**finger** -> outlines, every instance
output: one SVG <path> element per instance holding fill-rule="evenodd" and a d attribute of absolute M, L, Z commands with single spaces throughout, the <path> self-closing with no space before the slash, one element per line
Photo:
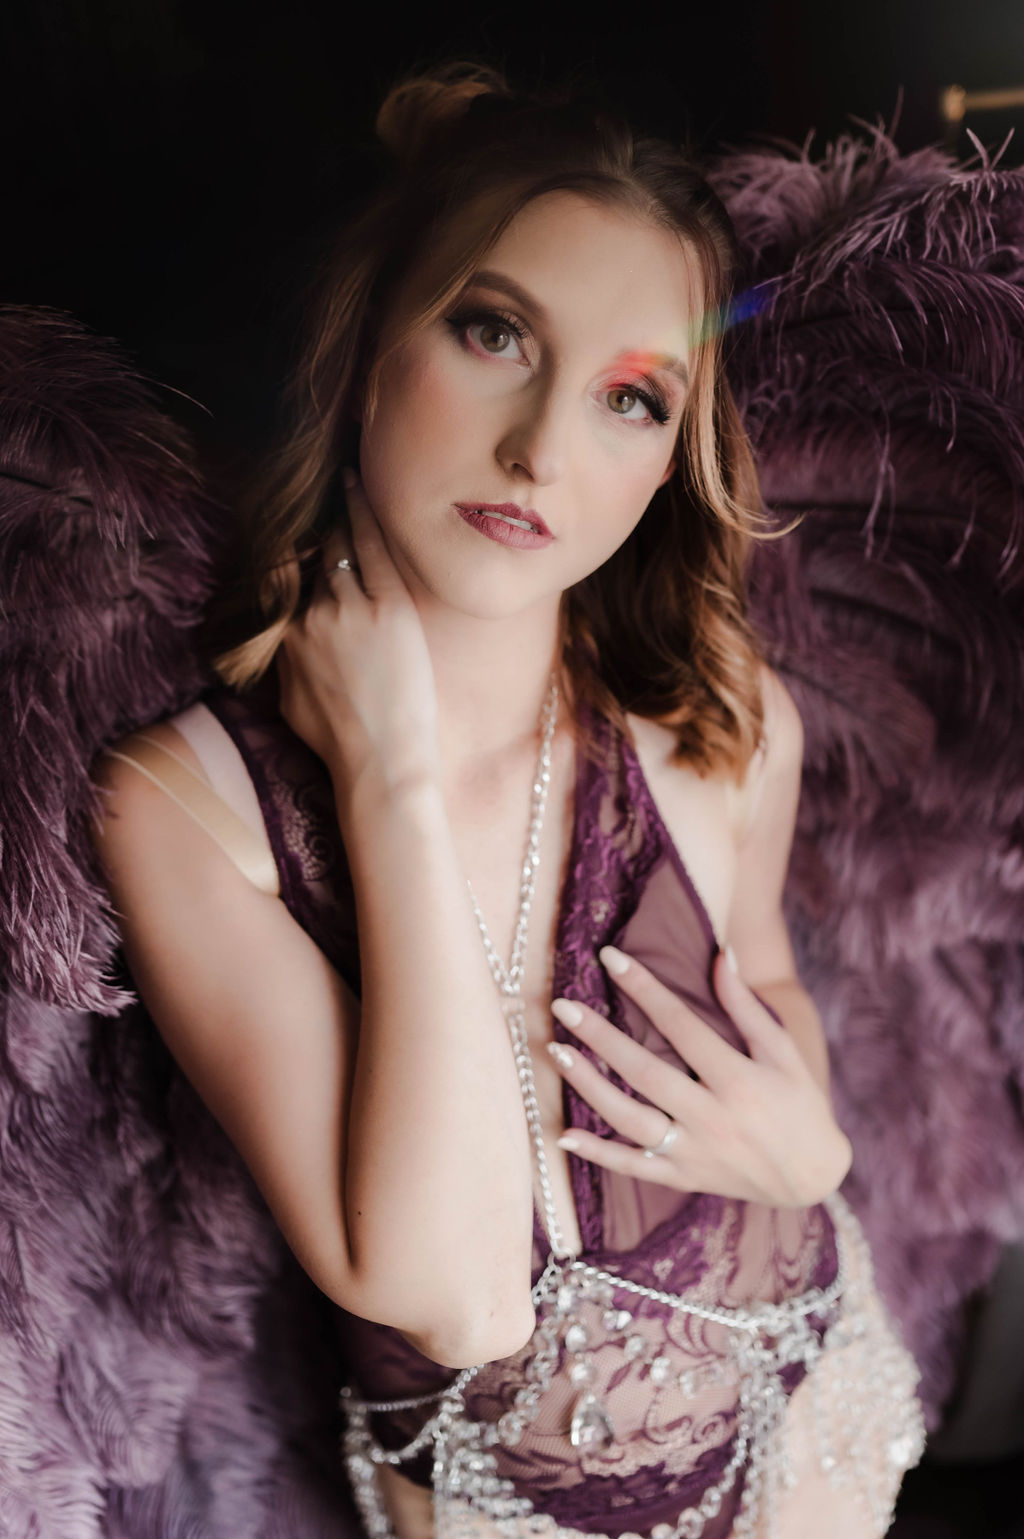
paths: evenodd
<path fill-rule="evenodd" d="M 324 540 L 322 562 L 322 574 L 327 588 L 336 599 L 354 587 L 362 588 L 360 568 L 354 552 L 351 534 L 340 527 L 333 526 Z M 347 569 L 340 567 L 338 563 L 343 560 L 351 563 Z"/>
<path fill-rule="evenodd" d="M 685 1171 L 676 1158 L 678 1144 L 673 1148 L 671 1160 L 666 1156 L 645 1157 L 642 1150 L 576 1127 L 570 1127 L 557 1141 L 559 1147 L 605 1169 L 634 1179 L 683 1188 L 686 1179 Z"/>
<path fill-rule="evenodd" d="M 746 1040 L 755 1059 L 775 1065 L 790 1061 L 792 1040 L 784 1027 L 741 979 L 738 973 L 730 963 L 727 951 L 721 950 L 716 957 L 713 970 L 713 981 L 718 999 Z"/>
<path fill-rule="evenodd" d="M 686 1118 L 697 1113 L 710 1094 L 706 1087 L 693 1080 L 685 1071 L 676 1069 L 582 1002 L 560 998 L 552 1002 L 552 1012 L 563 1025 L 582 1041 L 625 1082 L 657 1107 L 664 1107 L 673 1117 Z"/>
<path fill-rule="evenodd" d="M 369 596 L 379 595 L 396 586 L 404 587 L 387 547 L 383 532 L 370 505 L 358 475 L 354 470 L 346 467 L 343 477 L 355 559 L 358 565 L 363 586 Z"/>
<path fill-rule="evenodd" d="M 685 1062 L 691 1066 L 708 1089 L 715 1090 L 736 1074 L 738 1066 L 748 1061 L 711 1026 L 637 960 L 609 945 L 599 950 L 599 957 L 612 979 L 639 1007 Z"/>
<path fill-rule="evenodd" d="M 323 543 L 323 566 L 325 571 L 332 571 L 340 559 L 346 558 L 355 565 L 355 560 L 351 537 L 347 530 L 336 524 L 329 531 Z"/>
<path fill-rule="evenodd" d="M 562 1075 L 615 1132 L 642 1148 L 657 1145 L 666 1132 L 666 1116 L 675 1116 L 671 1112 L 639 1100 L 618 1089 L 607 1080 L 597 1067 L 578 1051 L 561 1043 L 548 1043 L 548 1049 L 552 1060 Z"/>

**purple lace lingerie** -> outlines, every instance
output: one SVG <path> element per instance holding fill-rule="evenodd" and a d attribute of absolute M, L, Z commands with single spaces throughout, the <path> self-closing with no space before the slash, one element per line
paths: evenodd
<path fill-rule="evenodd" d="M 919 1458 L 924 1435 L 913 1387 L 917 1374 L 874 1292 L 863 1237 L 841 1197 L 807 1209 L 773 1208 L 627 1178 L 570 1156 L 572 1187 L 582 1240 L 581 1270 L 547 1284 L 548 1244 L 535 1216 L 534 1278 L 539 1330 L 519 1355 L 473 1370 L 458 1397 L 444 1400 L 457 1374 L 422 1357 L 395 1329 L 337 1312 L 351 1377 L 341 1400 L 349 1415 L 348 1465 L 367 1528 L 373 1539 L 393 1532 L 374 1487 L 374 1464 L 389 1463 L 433 1493 L 437 1534 L 653 1535 L 653 1539 L 729 1539 L 732 1535 L 772 1533 L 780 1496 L 758 1503 L 766 1449 L 802 1379 L 824 1374 L 830 1342 L 846 1365 L 811 1413 L 819 1470 L 867 1490 L 863 1535 L 885 1533 L 902 1472 Z M 578 750 L 572 842 L 557 924 L 553 992 L 584 1000 L 663 1058 L 685 1068 L 643 1014 L 608 982 L 596 952 L 609 942 L 638 958 L 741 1052 L 745 1043 L 716 1000 L 710 979 L 717 944 L 711 921 L 659 813 L 632 744 L 602 719 L 588 719 L 594 752 Z M 359 965 L 354 900 L 327 770 L 279 717 L 275 688 L 265 683 L 241 695 L 219 688 L 204 699 L 240 750 L 258 795 L 288 908 L 358 995 Z M 714 1317 L 803 1298 L 804 1314 L 743 1332 Z M 598 1114 L 565 1083 L 565 1120 L 612 1136 Z M 779 1451 L 782 1488 L 795 1483 L 791 1458 Z M 658 1296 L 684 1297 L 691 1312 L 681 1312 Z M 554 1038 L 582 1046 L 554 1021 Z M 619 1273 L 631 1288 L 608 1284 Z M 588 1282 L 587 1266 L 605 1275 Z M 846 1307 L 859 1288 L 860 1308 Z"/>

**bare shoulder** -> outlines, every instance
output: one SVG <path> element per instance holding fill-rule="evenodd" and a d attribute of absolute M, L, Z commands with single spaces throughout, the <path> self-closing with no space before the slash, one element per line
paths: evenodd
<path fill-rule="evenodd" d="M 198 703 L 183 710 L 144 725 L 108 745 L 98 756 L 94 770 L 102 769 L 104 774 L 113 772 L 112 765 L 132 739 L 141 736 L 157 743 L 186 763 L 191 770 L 209 783 L 213 783 L 209 767 L 193 745 L 194 730 L 188 730 L 189 724 L 201 721 L 207 723 L 202 736 L 209 738 L 211 732 L 227 739 L 226 731 L 205 705 Z"/>
<path fill-rule="evenodd" d="M 141 734 L 159 743 L 184 761 L 192 771 L 205 780 L 210 780 L 202 762 L 189 741 L 180 730 L 178 724 L 185 713 L 181 712 L 150 723 L 111 742 L 98 753 L 91 767 L 91 777 L 96 784 L 107 790 L 120 790 L 123 784 L 134 785 L 141 778 L 132 772 L 132 767 L 126 763 L 133 739 Z"/>
<path fill-rule="evenodd" d="M 801 757 L 803 748 L 803 724 L 790 692 L 777 673 L 763 663 L 760 668 L 760 680 L 764 713 L 764 735 L 767 758 L 790 760 Z"/>
<path fill-rule="evenodd" d="M 170 810 L 174 803 L 216 827 L 239 820 L 246 829 L 230 837 L 245 870 L 254 859 L 257 869 L 273 859 L 259 798 L 242 754 L 217 716 L 202 702 L 147 725 L 107 746 L 93 765 L 93 779 L 101 789 L 107 811 L 125 802 L 129 812 L 142 806 L 162 820 L 175 815 Z M 152 792 L 165 792 L 163 811 Z M 148 779 L 150 791 L 142 789 Z"/>
<path fill-rule="evenodd" d="M 100 794 L 100 814 L 93 824 L 93 842 L 106 859 L 116 858 L 118 850 L 135 836 L 140 822 L 148 826 L 154 820 L 174 826 L 183 814 L 159 786 L 139 771 L 132 755 L 132 740 L 137 736 L 133 731 L 106 745 L 94 759 L 89 773 Z M 196 774 L 205 777 L 198 756 L 173 725 L 173 718 L 166 718 L 139 729 L 146 735 L 180 756 Z"/>
<path fill-rule="evenodd" d="M 751 830 L 765 804 L 766 795 L 773 804 L 792 799 L 798 793 L 803 754 L 803 725 L 793 699 L 779 675 L 766 664 L 761 663 L 759 671 L 763 716 L 761 742 L 748 764 L 739 782 L 733 782 L 730 797 L 731 819 L 737 841 L 742 842 Z"/>

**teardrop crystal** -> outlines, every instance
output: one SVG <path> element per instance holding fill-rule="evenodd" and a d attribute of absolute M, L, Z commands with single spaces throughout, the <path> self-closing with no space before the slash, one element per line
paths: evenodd
<path fill-rule="evenodd" d="M 610 1417 L 601 1403 L 592 1395 L 583 1395 L 577 1404 L 573 1414 L 570 1431 L 570 1439 L 573 1447 L 590 1451 L 602 1451 L 608 1448 L 614 1440 L 614 1433 Z"/>

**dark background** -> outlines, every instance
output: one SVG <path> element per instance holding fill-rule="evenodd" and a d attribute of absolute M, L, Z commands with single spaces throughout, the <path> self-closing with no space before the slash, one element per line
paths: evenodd
<path fill-rule="evenodd" d="M 323 240 L 341 219 L 365 176 L 373 112 L 387 85 L 408 66 L 467 55 L 504 68 L 514 85 L 561 81 L 595 82 L 641 126 L 711 151 L 767 134 L 810 145 L 814 155 L 841 132 L 864 132 L 851 119 L 887 125 L 902 151 L 941 142 L 963 159 L 975 152 L 966 132 L 947 134 L 939 97 L 951 83 L 973 90 L 1024 86 L 1024 0 L 869 0 L 827 7 L 804 0 L 738 0 L 589 7 L 578 12 L 422 8 L 408 21 L 386 6 L 337 0 L 283 0 L 265 9 L 235 0 L 10 0 L 0 15 L 0 121 L 4 150 L 0 301 L 58 306 L 124 343 L 143 371 L 162 384 L 165 407 L 192 429 L 208 462 L 231 475 L 250 463 L 272 429 L 275 399 L 300 322 L 302 293 Z M 1021 1460 L 966 1464 L 933 1457 L 905 1483 L 894 1539 L 1002 1539 L 1024 1532 Z M 1017 125 L 1005 162 L 1024 163 L 1024 109 L 968 115 L 965 123 L 993 148 Z"/>
<path fill-rule="evenodd" d="M 670 8 L 644 0 L 568 12 L 525 5 L 507 10 L 418 8 L 418 21 L 370 0 L 279 0 L 264 8 L 245 0 L 8 0 L 0 13 L 0 127 L 3 131 L 6 234 L 0 248 L 0 300 L 58 305 L 127 344 L 144 370 L 204 407 L 167 398 L 212 452 L 247 457 L 271 428 L 275 394 L 299 320 L 298 296 L 319 245 L 360 183 L 375 106 L 392 78 L 408 65 L 467 54 L 506 69 L 514 84 L 574 78 L 594 82 L 643 126 L 710 150 L 766 133 L 802 143 L 813 130 L 815 147 L 854 127 L 850 115 L 891 126 L 902 150 L 944 140 L 939 93 L 952 82 L 971 89 L 1024 85 L 1024 0 L 872 0 L 827 7 L 804 0 L 677 0 Z M 967 120 L 988 144 L 1002 140 L 1015 115 L 985 112 Z M 1024 160 L 1024 110 L 1016 112 L 1021 131 L 1009 157 Z M 963 132 L 950 145 L 959 154 L 973 152 Z"/>

